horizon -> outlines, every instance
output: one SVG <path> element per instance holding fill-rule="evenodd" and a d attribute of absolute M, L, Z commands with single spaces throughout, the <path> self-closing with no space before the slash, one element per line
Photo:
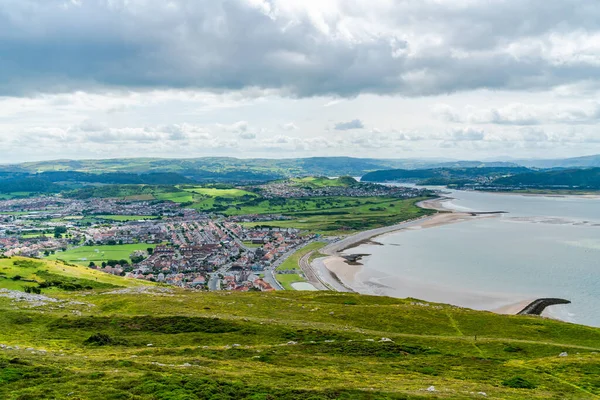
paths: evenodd
<path fill-rule="evenodd" d="M 0 161 L 0 165 L 16 165 L 32 163 L 45 163 L 75 161 L 100 161 L 123 160 L 140 160 L 144 159 L 161 160 L 195 160 L 217 158 L 243 160 L 289 160 L 302 159 L 325 158 L 340 158 L 363 159 L 381 160 L 404 161 L 424 161 L 444 163 L 451 162 L 481 162 L 483 163 L 504 162 L 508 163 L 520 161 L 545 161 L 574 159 L 600 156 L 600 154 L 595 153 L 571 157 L 547 158 L 542 157 L 536 158 L 513 158 L 506 156 L 502 157 L 481 159 L 475 158 L 470 159 L 466 158 L 423 157 L 418 157 L 414 158 L 408 157 L 401 157 L 397 158 L 387 157 L 367 157 L 347 156 L 343 155 L 337 156 L 315 156 L 293 157 L 247 157 L 225 156 L 210 156 L 188 157 L 121 157 L 99 158 L 53 158 L 5 163 Z"/>

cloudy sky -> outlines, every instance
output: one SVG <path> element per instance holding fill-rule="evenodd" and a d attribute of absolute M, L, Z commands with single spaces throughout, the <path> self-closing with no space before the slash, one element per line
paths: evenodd
<path fill-rule="evenodd" d="M 469 159 L 562 157 L 600 153 L 600 1 L 589 0 L 0 0 L 0 162 L 64 158 L 241 156 L 246 157 L 292 157 L 338 155 L 398 158 L 440 157 Z"/>

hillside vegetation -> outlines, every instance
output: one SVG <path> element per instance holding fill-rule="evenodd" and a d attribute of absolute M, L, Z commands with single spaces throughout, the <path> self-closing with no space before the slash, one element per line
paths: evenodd
<path fill-rule="evenodd" d="M 367 182 L 406 181 L 415 181 L 424 184 L 438 184 L 461 183 L 467 182 L 483 178 L 495 178 L 507 175 L 512 175 L 525 173 L 531 171 L 523 167 L 470 167 L 468 168 L 443 168 L 412 170 L 399 169 L 393 170 L 383 170 L 371 172 L 363 176 L 361 180 Z"/>
<path fill-rule="evenodd" d="M 596 189 L 600 189 L 600 168 L 592 168 L 588 169 L 580 169 L 558 170 L 539 172 L 535 172 L 496 179 L 493 184 L 497 185 L 512 186 L 518 186 L 538 188 L 549 188 L 558 187 L 563 188 Z"/>
<path fill-rule="evenodd" d="M 0 289 L 0 398 L 5 399 L 277 399 L 592 399 L 600 396 L 600 330 L 536 317 L 503 316 L 414 300 L 323 292 L 232 293 L 228 292 L 201 293 L 156 286 L 131 287 L 131 280 L 107 276 L 108 284 L 121 287 L 69 290 L 53 288 L 36 295 Z M 0 268 L 24 275 L 47 268 L 54 274 L 103 281 L 97 272 L 47 262 L 31 261 L 45 265 L 26 265 L 29 259 L 3 259 Z"/>

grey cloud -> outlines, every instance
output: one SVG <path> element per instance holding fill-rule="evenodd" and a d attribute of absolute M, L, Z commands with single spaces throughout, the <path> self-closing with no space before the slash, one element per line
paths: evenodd
<path fill-rule="evenodd" d="M 254 139 L 256 138 L 256 134 L 251 132 L 246 132 L 239 134 L 239 136 L 242 139 L 249 140 Z"/>
<path fill-rule="evenodd" d="M 0 74 L 0 95 L 26 95 L 37 92 L 89 91 L 110 89 L 193 88 L 222 91 L 256 87 L 276 90 L 294 96 L 335 95 L 349 98 L 362 93 L 427 95 L 482 88 L 532 90 L 596 79 L 600 74 L 600 64 L 594 56 L 594 38 L 600 31 L 600 3 L 587 0 L 512 0 L 483 2 L 441 2 L 432 0 L 391 2 L 386 1 L 360 2 L 340 1 L 337 12 L 314 17 L 314 13 L 298 7 L 296 13 L 289 12 L 283 0 L 256 1 L 186 0 L 132 2 L 123 0 L 90 0 L 78 2 L 59 0 L 18 0 L 0 4 Z M 563 47 L 557 38 L 573 45 Z"/>
<path fill-rule="evenodd" d="M 335 130 L 342 131 L 358 129 L 363 129 L 364 125 L 362 121 L 358 119 L 355 119 L 351 121 L 336 123 L 334 127 Z"/>
<path fill-rule="evenodd" d="M 482 131 L 470 128 L 459 129 L 453 130 L 450 134 L 451 139 L 455 141 L 477 141 L 484 140 L 486 134 Z"/>

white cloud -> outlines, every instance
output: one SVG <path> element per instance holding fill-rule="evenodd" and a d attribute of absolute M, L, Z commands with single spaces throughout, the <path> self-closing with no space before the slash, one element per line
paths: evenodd
<path fill-rule="evenodd" d="M 550 123 L 555 124 L 597 124 L 600 120 L 600 102 L 591 102 L 586 104 L 582 104 L 578 107 L 564 104 L 559 105 L 555 104 L 534 105 L 519 103 L 515 103 L 497 108 L 477 108 L 470 105 L 461 111 L 446 104 L 440 104 L 435 106 L 432 111 L 435 116 L 445 121 L 457 123 L 512 125 L 538 125 Z"/>

